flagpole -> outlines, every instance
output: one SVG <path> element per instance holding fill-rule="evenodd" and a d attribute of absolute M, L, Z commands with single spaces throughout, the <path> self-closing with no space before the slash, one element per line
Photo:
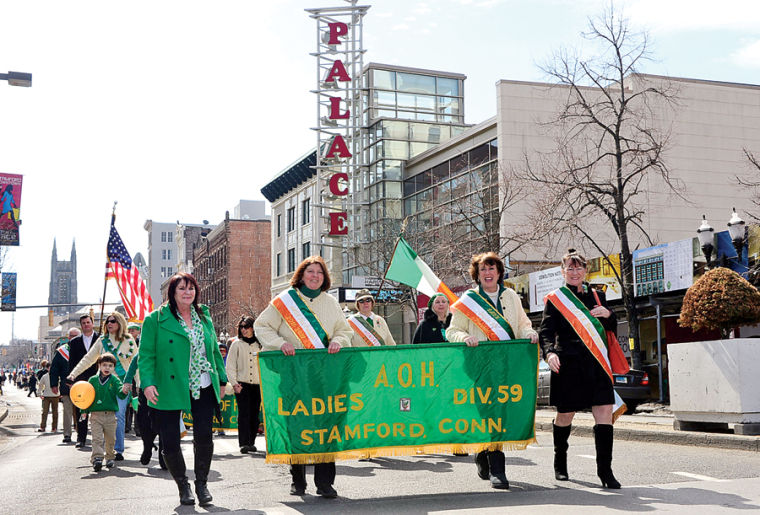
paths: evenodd
<path fill-rule="evenodd" d="M 385 269 L 380 285 L 377 292 L 377 297 L 379 297 L 380 292 L 382 289 L 385 281 L 385 277 L 389 269 L 392 262 L 392 259 L 395 254 L 396 249 L 399 243 L 401 238 L 405 233 L 406 228 L 408 221 L 408 217 L 405 217 L 402 223 L 401 231 L 395 243 L 393 250 L 391 254 L 391 258 L 388 262 Z"/>
<path fill-rule="evenodd" d="M 100 334 L 102 335 L 104 330 L 104 326 L 103 318 L 105 302 L 106 293 L 108 281 L 108 265 L 109 261 L 108 252 L 108 245 L 106 254 L 107 258 L 107 264 L 105 272 L 104 282 L 104 286 L 103 295 L 101 300 L 100 319 Z M 118 201 L 114 201 L 112 212 L 111 223 L 111 227 L 113 227 L 115 223 L 115 211 Z M 110 227 L 109 229 L 109 236 L 110 234 Z"/>

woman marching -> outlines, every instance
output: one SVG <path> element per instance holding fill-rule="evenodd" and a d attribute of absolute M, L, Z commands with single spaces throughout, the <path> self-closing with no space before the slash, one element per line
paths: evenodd
<path fill-rule="evenodd" d="M 597 345 L 606 330 L 615 330 L 617 326 L 616 316 L 606 305 L 606 300 L 603 292 L 595 293 L 584 280 L 586 275 L 586 259 L 574 249 L 568 249 L 567 254 L 562 257 L 561 271 L 566 285 L 547 295 L 540 331 L 540 337 L 543 355 L 551 370 L 550 404 L 556 407 L 557 413 L 553 426 L 555 476 L 557 480 L 568 480 L 567 463 L 568 440 L 571 430 L 571 424 L 576 411 L 591 408 L 596 425 L 593 429 L 596 449 L 597 473 L 604 487 L 618 489 L 621 485 L 615 478 L 611 469 L 613 438 L 613 417 L 614 391 L 611 378 L 601 362 L 605 360 Z"/>
<path fill-rule="evenodd" d="M 480 341 L 495 341 L 515 339 L 529 339 L 533 343 L 538 343 L 538 336 L 524 310 L 519 297 L 512 289 L 503 287 L 503 281 L 505 268 L 502 260 L 493 251 L 472 256 L 469 271 L 472 279 L 478 286 L 465 292 L 451 307 L 453 314 L 450 327 L 446 332 L 446 338 L 452 342 L 464 342 L 469 346 L 477 346 Z M 475 460 L 479 477 L 484 480 L 490 480 L 492 487 L 498 489 L 509 489 L 509 484 L 505 472 L 505 455 L 500 449 L 477 453 Z"/>
<path fill-rule="evenodd" d="M 299 264 L 290 282 L 291 287 L 273 299 L 269 306 L 263 311 L 254 324 L 255 331 L 263 346 L 263 350 L 280 350 L 287 356 L 295 356 L 295 349 L 320 349 L 327 348 L 329 354 L 338 353 L 342 347 L 349 347 L 353 333 L 345 318 L 337 300 L 326 292 L 330 288 L 331 282 L 327 266 L 321 256 L 310 256 Z M 333 487 L 336 471 L 334 462 L 315 464 L 314 480 L 317 487 L 317 494 L 327 498 L 337 498 L 337 492 Z M 304 495 L 306 488 L 305 465 L 291 464 L 290 470 L 292 478 L 291 495 Z M 299 322 L 309 324 L 308 331 L 301 328 Z M 325 371 L 330 366 L 325 362 Z"/>
<path fill-rule="evenodd" d="M 412 344 L 429 343 L 440 343 L 448 341 L 446 337 L 446 331 L 450 325 L 452 316 L 449 310 L 449 299 L 442 293 L 436 293 L 430 299 L 422 321 L 417 328 L 414 335 Z"/>
<path fill-rule="evenodd" d="M 121 313 L 114 311 L 106 317 L 106 329 L 68 376 L 68 380 L 72 381 L 80 374 L 96 363 L 101 354 L 110 353 L 118 359 L 113 373 L 127 386 L 127 390 L 131 390 L 131 385 L 137 370 L 137 362 L 138 346 L 132 337 L 127 331 L 127 321 Z M 123 461 L 126 409 L 131 397 L 127 396 L 123 398 L 117 397 L 118 408 L 114 450 L 116 461 Z"/>
<path fill-rule="evenodd" d="M 200 506 L 211 504 L 212 497 L 206 485 L 213 454 L 212 420 L 220 400 L 220 389 L 227 381 L 223 360 L 216 341 L 216 334 L 207 306 L 197 304 L 198 284 L 192 275 L 180 271 L 169 279 L 167 302 L 147 316 L 143 324 L 139 358 L 141 384 L 151 412 L 154 427 L 159 433 L 165 464 L 178 486 L 181 505 L 192 505 L 195 501 L 186 476 L 186 467 L 180 445 L 180 420 L 183 412 L 192 413 L 195 489 Z"/>
<path fill-rule="evenodd" d="M 376 314 L 372 311 L 375 304 L 374 298 L 367 289 L 362 289 L 357 292 L 355 300 L 355 307 L 358 313 L 349 316 L 347 320 L 354 332 L 351 343 L 351 347 L 391 346 L 395 346 L 396 343 L 384 318 Z"/>
<path fill-rule="evenodd" d="M 238 439 L 241 454 L 256 452 L 255 439 L 258 433 L 261 396 L 259 374 L 257 359 L 258 353 L 261 349 L 261 344 L 256 337 L 253 327 L 254 323 L 253 317 L 242 315 L 238 323 L 238 337 L 231 344 L 226 362 L 226 368 L 228 379 L 233 388 L 238 408 Z"/>

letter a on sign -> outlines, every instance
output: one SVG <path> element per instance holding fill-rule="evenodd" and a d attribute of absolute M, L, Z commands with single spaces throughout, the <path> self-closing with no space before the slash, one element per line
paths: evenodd
<path fill-rule="evenodd" d="M 329 148 L 327 154 L 326 152 L 325 158 L 331 158 L 335 157 L 344 158 L 349 158 L 353 156 L 349 151 L 345 142 L 345 141 L 341 135 L 336 135 L 332 141 Z"/>
<path fill-rule="evenodd" d="M 338 81 L 345 82 L 350 82 L 351 80 L 341 60 L 336 60 L 333 64 L 327 77 L 324 82 L 329 82 L 334 81 L 337 76 Z"/>

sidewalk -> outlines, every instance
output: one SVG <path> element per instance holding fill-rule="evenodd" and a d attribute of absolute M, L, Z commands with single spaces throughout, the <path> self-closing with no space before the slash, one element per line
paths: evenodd
<path fill-rule="evenodd" d="M 641 405 L 635 415 L 624 414 L 614 423 L 615 439 L 648 442 L 656 442 L 680 445 L 699 446 L 760 452 L 760 436 L 749 436 L 726 433 L 715 433 L 695 431 L 679 431 L 674 429 L 674 418 L 667 408 L 656 404 Z M 590 412 L 576 413 L 573 422 L 572 434 L 580 436 L 593 437 L 594 420 Z M 540 407 L 536 412 L 536 431 L 552 432 L 552 424 L 555 414 L 554 408 Z"/>

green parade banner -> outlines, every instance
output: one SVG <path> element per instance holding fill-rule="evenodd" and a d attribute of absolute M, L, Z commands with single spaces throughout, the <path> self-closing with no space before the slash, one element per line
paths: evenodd
<path fill-rule="evenodd" d="M 337 354 L 328 354 L 326 349 L 296 351 L 296 356 L 286 356 L 280 351 L 260 352 L 258 356 L 267 447 L 266 463 L 307 464 L 380 456 L 395 456 L 428 453 L 436 454 L 505 449 L 523 449 L 535 440 L 535 414 L 538 366 L 538 346 L 526 340 L 514 340 L 507 342 L 482 342 L 476 347 L 453 343 L 341 349 Z"/>
<path fill-rule="evenodd" d="M 237 421 L 238 415 L 238 411 L 236 399 L 235 395 L 225 395 L 220 402 L 221 421 L 216 415 L 213 419 L 212 426 L 212 430 L 238 431 L 238 425 Z M 192 413 L 183 412 L 181 417 L 186 427 L 192 427 L 193 423 Z"/>

